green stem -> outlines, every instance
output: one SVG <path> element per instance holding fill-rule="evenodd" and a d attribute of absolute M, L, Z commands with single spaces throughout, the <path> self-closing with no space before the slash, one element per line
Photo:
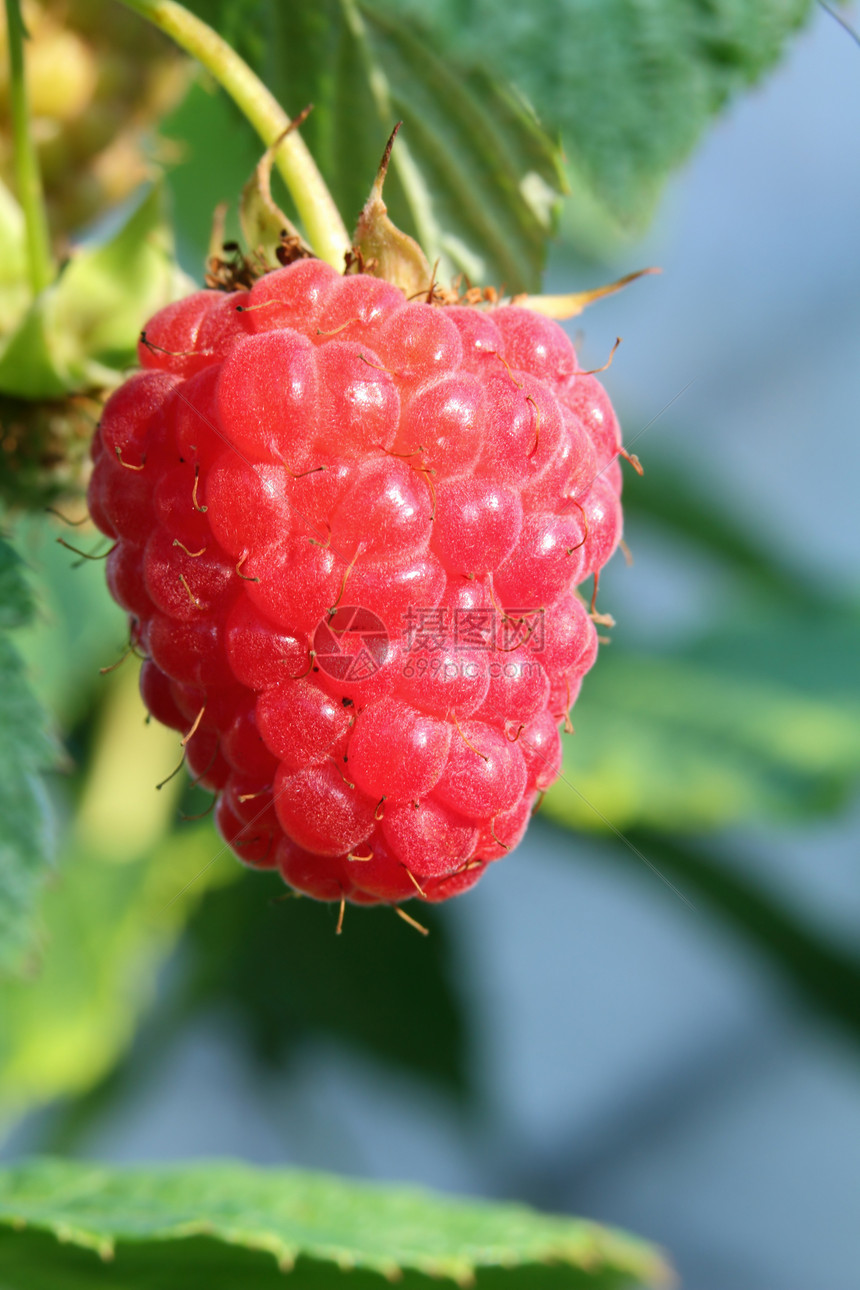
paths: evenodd
<path fill-rule="evenodd" d="M 231 47 L 209 26 L 173 0 L 122 0 L 127 6 L 153 23 L 202 64 L 231 96 L 268 148 L 289 127 L 290 119 L 270 92 Z M 344 254 L 350 250 L 351 242 L 332 197 L 307 147 L 297 133 L 291 133 L 283 139 L 275 155 L 275 162 L 293 198 L 310 244 L 316 255 L 339 269 L 344 269 Z"/>
<path fill-rule="evenodd" d="M 52 282 L 55 276 L 38 159 L 30 127 L 30 117 L 24 67 L 23 39 L 26 34 L 18 0 L 6 0 L 10 74 L 10 95 L 17 194 L 25 219 L 29 280 L 34 297 Z"/>

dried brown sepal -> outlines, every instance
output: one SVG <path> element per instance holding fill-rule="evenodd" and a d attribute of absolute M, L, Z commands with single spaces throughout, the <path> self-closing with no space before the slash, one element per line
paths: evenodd
<path fill-rule="evenodd" d="M 207 261 L 204 279 L 206 287 L 227 292 L 236 292 L 250 289 L 267 269 L 259 262 L 243 254 L 238 244 L 231 242 L 221 243 L 213 253 L 211 247 L 216 235 L 213 221 L 213 236 Z"/>
<path fill-rule="evenodd" d="M 225 201 L 221 201 L 215 208 L 213 212 L 207 258 L 207 264 L 219 259 L 225 246 L 226 238 L 226 220 L 229 204 Z"/>
<path fill-rule="evenodd" d="M 417 242 L 407 234 L 397 228 L 389 217 L 383 197 L 383 188 L 394 142 L 402 123 L 397 123 L 388 140 L 371 192 L 359 218 L 354 235 L 354 247 L 347 268 L 385 279 L 401 289 L 408 298 L 433 298 L 434 277 L 430 264 Z"/>
<path fill-rule="evenodd" d="M 223 202 L 214 207 L 204 281 L 207 287 L 228 292 L 248 290 L 261 275 L 262 267 L 243 254 L 237 243 L 226 241 L 226 219 L 229 203 Z"/>
<path fill-rule="evenodd" d="M 302 124 L 311 110 L 310 105 L 298 115 L 264 153 L 253 174 L 243 190 L 239 211 L 241 229 L 250 255 L 262 257 L 270 267 L 283 262 L 278 253 L 284 246 L 293 246 L 296 252 L 294 259 L 313 255 L 310 247 L 304 242 L 298 230 L 275 202 L 271 193 L 271 175 L 276 153 L 283 139 Z"/>

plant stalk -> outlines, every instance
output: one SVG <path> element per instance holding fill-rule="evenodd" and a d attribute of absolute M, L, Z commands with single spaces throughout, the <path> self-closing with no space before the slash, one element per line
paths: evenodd
<path fill-rule="evenodd" d="M 25 75 L 23 42 L 26 34 L 18 0 L 6 0 L 10 78 L 10 97 L 17 196 L 24 213 L 29 281 L 34 298 L 54 280 L 55 272 L 43 195 L 40 168 L 30 126 L 30 114 Z"/>
<path fill-rule="evenodd" d="M 153 23 L 202 64 L 234 100 L 268 148 L 290 127 L 290 118 L 271 93 L 233 49 L 209 26 L 173 0 L 121 0 L 128 7 Z M 294 200 L 310 246 L 318 257 L 342 271 L 351 242 L 333 199 L 306 145 L 297 133 L 289 133 L 282 140 L 275 154 L 275 162 Z"/>

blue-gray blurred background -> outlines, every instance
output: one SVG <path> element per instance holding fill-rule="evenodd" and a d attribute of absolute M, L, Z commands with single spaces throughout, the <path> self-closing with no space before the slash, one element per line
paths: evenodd
<path fill-rule="evenodd" d="M 524 1200 L 626 1226 L 666 1246 L 690 1290 L 855 1290 L 860 1262 L 860 908 L 858 766 L 858 480 L 860 476 L 860 165 L 860 48 L 821 10 L 772 78 L 724 114 L 665 195 L 648 237 L 589 264 L 557 249 L 547 277 L 549 291 L 594 284 L 651 263 L 664 269 L 570 323 L 586 367 L 602 364 L 617 334 L 624 341 L 605 381 L 647 473 L 626 476 L 628 568 L 619 554 L 601 584 L 599 606 L 618 622 L 578 706 L 565 793 L 535 820 L 524 843 L 472 892 L 438 913 L 426 944 L 385 912 L 348 911 L 344 935 L 335 942 L 333 912 L 285 901 L 256 875 L 234 882 L 234 863 L 223 853 L 181 900 L 173 899 L 218 850 L 203 824 L 154 868 L 138 864 L 163 802 L 110 812 L 130 782 L 139 798 L 170 757 L 170 739 L 142 728 L 132 691 L 113 679 L 115 701 L 93 726 L 53 659 L 59 632 L 106 663 L 123 630 L 102 596 L 99 569 L 82 571 L 91 612 L 69 609 L 62 568 L 37 524 L 27 540 L 54 603 L 30 642 L 41 686 L 67 728 L 72 758 L 95 757 L 98 775 L 50 899 L 77 920 L 54 944 L 53 987 L 25 1006 L 10 986 L 5 997 L 5 1156 L 42 1149 L 121 1160 L 230 1155 Z M 134 766 L 122 781 L 127 736 L 134 721 Z M 80 786 L 55 785 L 59 809 Z M 187 267 L 198 272 L 199 250 L 188 243 Z"/>

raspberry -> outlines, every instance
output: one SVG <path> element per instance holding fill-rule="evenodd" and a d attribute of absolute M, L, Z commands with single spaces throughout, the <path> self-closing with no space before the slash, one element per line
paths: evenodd
<path fill-rule="evenodd" d="M 524 308 L 412 303 L 393 285 L 363 274 L 341 275 L 318 260 L 304 259 L 261 277 L 249 292 L 202 291 L 154 316 L 143 333 L 138 372 L 108 401 L 95 443 L 89 505 L 96 524 L 117 543 L 107 565 L 110 591 L 131 616 L 132 637 L 146 657 L 141 680 L 144 703 L 156 718 L 186 733 L 187 762 L 196 779 L 218 795 L 216 823 L 238 857 L 251 868 L 277 868 L 291 887 L 317 899 L 368 903 L 447 899 L 473 885 L 488 864 L 517 846 L 536 801 L 559 773 L 560 727 L 598 648 L 593 621 L 575 586 L 603 566 L 620 541 L 620 434 L 609 401 L 594 376 L 580 372 L 573 347 L 559 326 Z"/>

